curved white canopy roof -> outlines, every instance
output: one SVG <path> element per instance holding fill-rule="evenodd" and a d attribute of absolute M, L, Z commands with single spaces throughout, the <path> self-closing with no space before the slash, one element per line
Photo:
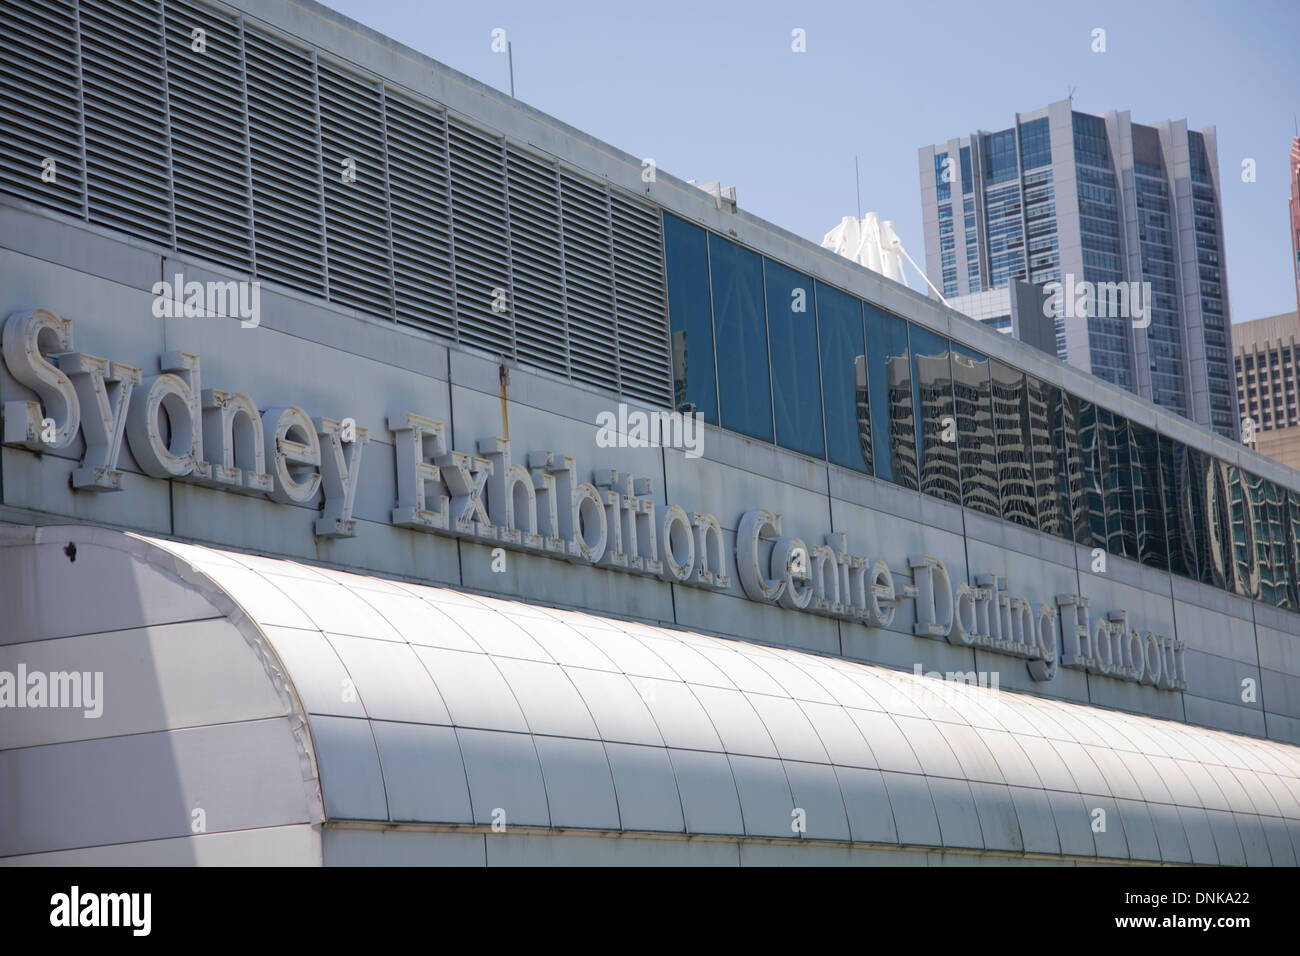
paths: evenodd
<path fill-rule="evenodd" d="M 30 565 L 28 600 L 16 636 L 0 639 L 0 670 L 44 652 L 46 669 L 103 669 L 107 702 L 101 724 L 71 715 L 53 730 L 29 711 L 0 731 L 0 789 L 18 788 L 20 810 L 9 824 L 0 821 L 0 858 L 105 843 L 181 837 L 195 801 L 206 801 L 209 829 L 270 827 L 327 820 L 486 827 L 502 817 L 509 827 L 784 839 L 1138 861 L 1294 865 L 1300 855 L 1300 748 L 1156 719 L 934 680 L 866 664 L 116 532 L 47 527 L 0 548 L 0 569 Z M 113 775 L 165 775 L 140 796 L 167 825 L 102 820 L 119 810 L 101 794 L 93 807 L 46 799 L 60 771 L 96 752 L 110 793 L 135 792 Z M 190 748 L 206 732 L 224 761 L 226 784 L 192 782 Z M 92 635 L 65 603 L 79 589 L 94 588 L 110 624 Z M 102 821 L 96 832 L 65 837 L 58 815 L 85 812 Z M 167 734 L 167 761 L 121 742 Z M 67 543 L 79 543 L 77 561 L 66 558 Z M 267 801 L 284 811 L 263 821 Z M 244 762 L 259 768 L 242 780 Z"/>

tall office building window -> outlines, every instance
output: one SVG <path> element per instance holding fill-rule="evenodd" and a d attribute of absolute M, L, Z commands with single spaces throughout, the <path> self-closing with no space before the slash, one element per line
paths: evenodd
<path fill-rule="evenodd" d="M 951 186 L 952 176 L 948 169 L 948 153 L 936 153 L 934 160 L 935 180 L 938 200 L 942 202 L 951 198 Z"/>
<path fill-rule="evenodd" d="M 1020 128 L 1020 143 L 1023 169 L 1028 170 L 1050 165 L 1052 161 L 1050 140 L 1049 122 L 1047 116 L 1024 124 Z"/>

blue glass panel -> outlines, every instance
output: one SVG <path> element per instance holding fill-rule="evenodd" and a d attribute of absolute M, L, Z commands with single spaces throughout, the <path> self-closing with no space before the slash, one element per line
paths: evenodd
<path fill-rule="evenodd" d="M 1186 446 L 1165 436 L 1159 436 L 1159 459 L 1161 479 L 1162 506 L 1165 522 L 1169 567 L 1172 572 L 1196 580 L 1199 575 L 1193 512 L 1189 490 L 1191 464 Z"/>
<path fill-rule="evenodd" d="M 825 457 L 823 432 L 815 298 L 812 279 L 769 259 L 764 259 L 768 329 L 772 367 L 776 444 L 819 458 Z"/>
<path fill-rule="evenodd" d="M 764 303 L 762 258 L 758 254 L 710 233 L 708 240 L 720 403 L 721 424 L 725 428 L 769 442 L 773 440 L 772 410 Z"/>
<path fill-rule="evenodd" d="M 861 301 L 822 283 L 815 283 L 827 452 L 827 457 L 831 462 L 870 474 L 874 473 L 866 355 Z"/>
<path fill-rule="evenodd" d="M 868 351 L 868 380 L 870 388 L 870 408 L 874 451 L 873 458 L 876 476 L 911 489 L 917 489 L 916 446 L 907 324 L 903 319 L 883 311 L 869 302 L 863 302 L 867 339 L 870 344 Z"/>
<path fill-rule="evenodd" d="M 1138 550 L 1139 558 L 1143 564 L 1162 569 L 1168 568 L 1163 500 L 1161 496 L 1159 451 L 1156 432 L 1130 421 L 1128 433 Z"/>
<path fill-rule="evenodd" d="M 674 405 L 678 410 L 699 412 L 709 423 L 718 424 L 717 390 L 715 376 L 713 331 L 710 298 L 706 231 L 665 213 L 664 232 L 673 371 Z"/>

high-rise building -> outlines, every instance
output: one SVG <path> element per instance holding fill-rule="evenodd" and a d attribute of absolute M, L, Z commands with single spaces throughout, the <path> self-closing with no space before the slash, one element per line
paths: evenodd
<path fill-rule="evenodd" d="M 1188 130 L 1186 120 L 1133 124 L 1127 111 L 1111 111 L 1099 116 L 1078 112 L 1069 100 L 1016 116 L 1013 127 L 995 132 L 977 132 L 919 150 L 927 275 L 946 298 L 1003 288 L 1013 280 L 1062 285 L 1056 319 L 1056 353 L 1062 359 L 1227 436 L 1237 433 L 1236 397 L 1229 366 L 1231 348 L 1214 129 Z"/>
<path fill-rule="evenodd" d="M 1239 402 L 1243 419 L 1243 440 L 1262 453 L 1291 467 L 1300 469 L 1300 415 L 1297 411 L 1297 366 L 1300 362 L 1300 319 L 1295 311 L 1237 324 L 1234 328 L 1234 361 Z"/>
<path fill-rule="evenodd" d="M 1298 309 L 1300 309 L 1300 135 L 1293 140 L 1290 156 L 1290 198 L 1289 202 L 1290 230 L 1293 247 L 1293 267 L 1295 275 Z"/>

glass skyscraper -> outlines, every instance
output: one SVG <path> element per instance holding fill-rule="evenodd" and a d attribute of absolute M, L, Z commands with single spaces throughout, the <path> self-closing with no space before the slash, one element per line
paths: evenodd
<path fill-rule="evenodd" d="M 1230 364 L 1231 347 L 1214 129 L 1188 130 L 1185 119 L 1145 126 L 1131 122 L 1128 111 L 1111 111 L 1099 116 L 1077 112 L 1068 99 L 1016 117 L 1013 127 L 995 132 L 977 132 L 919 150 L 927 274 L 947 298 L 1005 287 L 1017 278 L 1036 284 L 1062 283 L 1062 313 L 1055 318 L 1058 357 L 1222 434 L 1236 436 L 1238 411 Z M 1144 292 L 1124 310 L 1100 291 L 1121 283 Z"/>

